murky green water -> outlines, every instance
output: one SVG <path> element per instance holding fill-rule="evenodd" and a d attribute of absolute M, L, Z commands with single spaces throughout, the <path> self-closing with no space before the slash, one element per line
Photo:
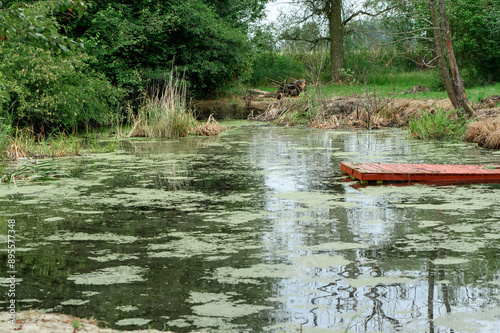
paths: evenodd
<path fill-rule="evenodd" d="M 177 331 L 246 332 L 343 332 L 349 327 L 351 332 L 496 332 L 500 323 L 500 259 L 500 184 L 430 186 L 426 185 L 360 187 L 340 176 L 340 162 L 477 163 L 499 163 L 500 155 L 468 144 L 425 143 L 406 140 L 402 131 L 348 132 L 256 126 L 233 129 L 222 136 L 161 141 L 126 141 L 118 153 L 79 158 L 70 169 L 78 178 L 45 184 L 26 185 L 11 189 L 4 185 L 0 187 L 2 262 L 6 263 L 6 220 L 16 218 L 18 287 L 16 297 L 22 310 L 33 308 L 99 319 L 118 329 L 156 328 Z M 1 265 L 1 293 L 7 292 L 7 266 Z"/>

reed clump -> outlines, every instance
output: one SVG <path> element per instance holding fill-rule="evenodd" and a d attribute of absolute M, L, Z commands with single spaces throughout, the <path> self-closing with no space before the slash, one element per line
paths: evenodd
<path fill-rule="evenodd" d="M 163 138 L 176 137 L 183 137 L 194 132 L 196 127 L 196 120 L 191 109 L 188 106 L 186 96 L 186 82 L 180 78 L 171 70 L 169 81 L 167 81 L 163 88 L 157 87 L 152 88 L 146 97 L 145 101 L 136 114 L 129 112 L 130 120 L 132 127 L 128 135 L 132 137 Z"/>
<path fill-rule="evenodd" d="M 500 149 L 500 116 L 495 118 L 488 118 L 483 120 L 470 123 L 467 127 L 465 134 L 465 141 L 476 143 L 482 147 L 493 149 Z"/>
<path fill-rule="evenodd" d="M 434 139 L 441 140 L 443 139 L 460 140 L 464 138 L 467 122 L 465 119 L 458 115 L 456 111 L 439 110 L 434 112 L 423 112 L 420 118 L 413 117 L 415 118 L 410 119 L 408 129 L 410 137 L 417 139 L 425 140 Z"/>
<path fill-rule="evenodd" d="M 22 158 L 31 158 L 58 157 L 72 155 L 80 155 L 81 147 L 80 143 L 76 135 L 68 135 L 63 132 L 59 134 L 53 134 L 46 138 L 41 134 L 35 134 L 31 128 L 17 129 L 14 134 L 9 139 L 7 146 L 4 151 L 4 157 L 11 160 L 16 160 Z"/>

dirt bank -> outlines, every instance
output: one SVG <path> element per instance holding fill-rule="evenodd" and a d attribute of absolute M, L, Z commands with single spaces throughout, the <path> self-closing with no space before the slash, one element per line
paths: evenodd
<path fill-rule="evenodd" d="M 164 332 L 168 331 L 160 331 L 153 329 L 144 330 L 124 331 L 111 329 L 99 328 L 97 320 L 87 319 L 83 319 L 63 314 L 51 313 L 42 313 L 35 310 L 31 311 L 25 311 L 17 314 L 16 319 L 16 324 L 13 325 L 8 322 L 10 319 L 7 312 L 0 312 L 0 333 L 24 332 L 43 333 L 106 333 L 147 332 L 149 333 Z"/>
<path fill-rule="evenodd" d="M 364 95 L 354 94 L 346 97 L 335 97 L 327 99 L 315 99 L 285 98 L 281 99 L 252 97 L 248 96 L 239 99 L 207 101 L 197 101 L 193 103 L 200 116 L 207 118 L 212 113 L 216 119 L 242 119 L 246 118 L 264 121 L 273 121 L 281 117 L 288 111 L 307 112 L 314 108 L 315 113 L 320 115 L 326 123 L 333 115 L 337 120 L 339 125 L 362 127 L 406 126 L 410 118 L 420 116 L 423 111 L 434 112 L 438 110 L 453 110 L 449 99 L 437 100 L 418 100 L 403 98 L 375 98 Z M 500 96 L 492 96 L 474 105 L 479 119 L 494 117 L 500 114 L 500 107 L 497 106 L 500 101 Z"/>

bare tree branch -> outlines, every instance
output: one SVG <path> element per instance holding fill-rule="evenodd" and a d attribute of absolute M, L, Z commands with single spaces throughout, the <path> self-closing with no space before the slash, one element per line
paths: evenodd
<path fill-rule="evenodd" d="M 360 15 L 364 15 L 374 17 L 378 16 L 384 13 L 400 6 L 402 5 L 400 4 L 399 4 L 386 8 L 383 10 L 377 13 L 372 13 L 361 10 L 358 11 L 354 13 L 349 17 L 347 19 L 343 20 L 343 24 L 344 26 L 351 21 L 351 20 Z"/>

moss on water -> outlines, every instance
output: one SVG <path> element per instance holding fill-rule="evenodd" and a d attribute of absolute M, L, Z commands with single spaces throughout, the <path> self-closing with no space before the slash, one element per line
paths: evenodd
<path fill-rule="evenodd" d="M 321 268 L 326 269 L 332 266 L 345 266 L 352 262 L 347 260 L 343 257 L 339 256 L 332 256 L 324 254 L 319 254 L 317 255 L 311 255 L 299 257 L 292 258 L 292 262 L 304 266 L 308 268 Z"/>
<path fill-rule="evenodd" d="M 469 260 L 470 259 L 450 257 L 452 258 L 441 258 L 432 260 L 432 262 L 436 265 L 454 265 L 463 264 L 469 262 Z"/>
<path fill-rule="evenodd" d="M 67 305 L 74 306 L 79 306 L 85 304 L 86 304 L 90 301 L 88 300 L 70 299 L 71 300 L 64 301 L 59 304 L 64 305 L 69 306 Z"/>
<path fill-rule="evenodd" d="M 119 326 L 144 326 L 151 322 L 153 320 L 141 318 L 126 318 L 118 321 L 115 324 Z"/>
<path fill-rule="evenodd" d="M 188 138 L 160 141 L 126 140 L 120 153 L 88 156 L 75 179 L 48 184 L 24 184 L 18 188 L 0 187 L 0 202 L 4 219 L 16 217 L 19 239 L 16 254 L 22 263 L 30 264 L 30 275 L 23 276 L 22 287 L 31 297 L 18 301 L 24 308 L 33 305 L 53 311 L 77 311 L 89 317 L 95 314 L 95 304 L 100 305 L 99 319 L 124 329 L 139 324 L 180 331 L 239 332 L 262 331 L 345 332 L 354 316 L 353 327 L 368 331 L 397 331 L 389 318 L 396 318 L 405 325 L 405 332 L 422 332 L 428 330 L 428 322 L 420 315 L 428 312 L 429 269 L 435 270 L 434 304 L 444 304 L 442 288 L 446 285 L 452 310 L 466 317 L 498 304 L 496 273 L 498 267 L 495 255 L 500 239 L 498 184 L 460 186 L 396 185 L 359 187 L 357 183 L 343 180 L 338 167 L 341 161 L 439 163 L 494 162 L 492 155 L 464 146 L 406 142 L 401 133 L 316 131 L 302 128 L 246 127 L 232 130 L 217 138 Z M 476 322 L 485 327 L 499 315 L 486 311 Z M 5 254 L 6 226 L 0 232 Z M 464 295 L 470 295 L 481 302 L 472 304 Z M 455 324 L 443 321 L 442 331 Z M 443 257 L 430 262 L 433 252 Z M 435 308 L 435 319 L 445 316 Z M 0 280 L 5 289 L 9 280 Z M 373 312 L 381 315 L 374 321 Z"/>
<path fill-rule="evenodd" d="M 148 269 L 136 266 L 119 266 L 115 267 L 110 267 L 101 269 L 93 272 L 70 275 L 67 279 L 76 284 L 91 285 L 109 285 L 144 281 L 143 274 L 148 271 Z"/>
<path fill-rule="evenodd" d="M 121 235 L 109 233 L 97 233 L 91 234 L 80 232 L 70 233 L 72 232 L 61 232 L 54 235 L 49 236 L 45 238 L 48 241 L 99 241 L 120 244 L 132 243 L 138 240 L 138 238 L 134 236 Z"/>
<path fill-rule="evenodd" d="M 98 262 L 123 261 L 134 260 L 139 259 L 139 257 L 134 255 L 125 254 L 117 253 L 112 253 L 114 254 L 101 255 L 103 256 L 95 257 L 89 257 L 87 258 Z"/>
<path fill-rule="evenodd" d="M 125 312 L 129 312 L 137 310 L 139 310 L 139 308 L 135 306 L 129 305 L 125 305 L 127 306 L 120 306 L 116 307 L 117 310 Z"/>
<path fill-rule="evenodd" d="M 240 301 L 235 301 L 231 300 L 231 296 L 224 294 L 205 293 L 195 292 L 191 292 L 188 302 L 196 304 L 192 308 L 196 315 L 202 317 L 214 317 L 235 318 L 250 315 L 265 310 L 273 309 L 272 307 L 247 304 Z"/>
<path fill-rule="evenodd" d="M 240 284 L 241 283 L 257 284 L 262 283 L 261 279 L 268 278 L 276 278 L 281 279 L 294 278 L 300 278 L 305 273 L 295 266 L 283 264 L 258 264 L 256 265 L 245 268 L 221 267 L 216 270 L 213 277 L 222 283 Z"/>

